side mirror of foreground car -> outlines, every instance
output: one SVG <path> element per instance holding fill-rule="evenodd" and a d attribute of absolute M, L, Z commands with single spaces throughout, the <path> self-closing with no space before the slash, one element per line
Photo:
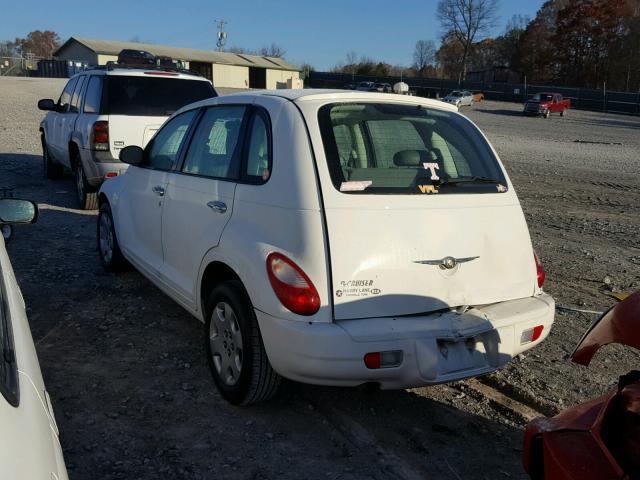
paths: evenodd
<path fill-rule="evenodd" d="M 121 161 L 130 165 L 138 165 L 142 163 L 144 155 L 143 149 L 138 146 L 127 146 L 121 150 L 119 154 L 119 158 Z"/>
<path fill-rule="evenodd" d="M 40 110 L 51 111 L 56 111 L 56 106 L 55 102 L 51 99 L 42 99 L 38 101 L 38 107 Z"/>
<path fill-rule="evenodd" d="M 33 201 L 8 198 L 2 198 L 0 201 L 0 224 L 10 225 L 11 224 L 28 224 L 33 223 L 36 221 L 38 214 L 38 207 Z"/>

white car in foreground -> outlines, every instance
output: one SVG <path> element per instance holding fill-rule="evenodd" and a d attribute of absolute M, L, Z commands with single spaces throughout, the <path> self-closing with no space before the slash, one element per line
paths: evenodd
<path fill-rule="evenodd" d="M 49 396 L 45 388 L 22 297 L 7 254 L 2 236 L 0 236 L 0 479 L 36 479 L 59 480 L 68 479 L 58 435 L 58 430 Z M 37 218 L 37 206 L 31 202 L 23 200 L 4 198 L 0 200 L 0 224 L 32 223 Z"/>
<path fill-rule="evenodd" d="M 447 382 L 494 371 L 547 337 L 554 318 L 554 300 L 541 290 L 544 274 L 535 256 L 519 201 L 498 157 L 478 128 L 448 105 L 437 101 L 390 94 L 318 90 L 280 90 L 237 94 L 199 102 L 181 109 L 164 124 L 144 151 L 138 147 L 125 147 L 120 158 L 131 165 L 124 175 L 104 184 L 99 194 L 98 245 L 104 268 L 114 271 L 128 261 L 188 311 L 206 324 L 206 346 L 214 379 L 224 398 L 234 403 L 249 403 L 269 398 L 277 388 L 280 376 L 311 384 L 353 386 L 372 383 L 388 390 Z"/>

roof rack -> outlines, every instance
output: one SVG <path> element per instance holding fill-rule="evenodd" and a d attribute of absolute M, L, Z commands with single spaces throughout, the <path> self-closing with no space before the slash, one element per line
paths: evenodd
<path fill-rule="evenodd" d="M 118 69 L 137 70 L 148 70 L 183 73 L 203 77 L 202 73 L 186 69 L 162 65 L 128 64 L 122 64 L 112 61 L 108 61 L 105 65 L 93 66 L 88 67 L 87 70 L 91 69 L 111 71 Z"/>

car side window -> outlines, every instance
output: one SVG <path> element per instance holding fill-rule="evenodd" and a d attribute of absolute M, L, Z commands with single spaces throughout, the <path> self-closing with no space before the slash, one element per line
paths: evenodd
<path fill-rule="evenodd" d="M 6 294 L 2 280 L 2 273 L 0 270 L 0 392 L 11 405 L 17 406 L 19 401 L 19 392 L 18 377 L 16 361 L 13 345 L 9 311 L 6 300 Z"/>
<path fill-rule="evenodd" d="M 271 139 L 270 128 L 268 118 L 265 113 L 261 111 L 257 111 L 252 118 L 249 134 L 246 163 L 246 167 L 244 173 L 248 181 L 258 183 L 266 182 L 270 177 L 272 165 L 271 152 Z"/>
<path fill-rule="evenodd" d="M 66 112 L 68 108 L 71 101 L 72 94 L 77 80 L 77 78 L 73 78 L 67 83 L 58 101 L 58 110 L 62 112 Z"/>
<path fill-rule="evenodd" d="M 215 106 L 207 109 L 194 135 L 187 153 L 182 171 L 191 174 L 215 178 L 223 178 L 234 179 L 238 178 L 239 166 L 239 140 L 244 116 L 247 109 L 243 106 Z"/>
<path fill-rule="evenodd" d="M 100 113 L 100 108 L 102 93 L 102 76 L 91 76 L 89 80 L 88 85 L 86 90 L 84 106 L 83 111 L 86 113 Z"/>
<path fill-rule="evenodd" d="M 81 97 L 82 87 L 83 87 L 86 76 L 80 76 L 77 82 L 73 92 L 69 108 L 69 112 L 78 113 L 78 108 L 80 103 Z"/>
<path fill-rule="evenodd" d="M 175 162 L 189 127 L 199 110 L 191 110 L 177 116 L 167 123 L 154 137 L 146 153 L 145 159 L 143 166 L 154 169 L 161 170 L 169 170 Z"/>

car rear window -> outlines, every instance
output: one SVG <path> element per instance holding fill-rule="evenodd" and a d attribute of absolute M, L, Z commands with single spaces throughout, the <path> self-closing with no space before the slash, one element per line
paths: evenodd
<path fill-rule="evenodd" d="M 364 194 L 485 193 L 505 192 L 507 184 L 502 170 L 486 140 L 470 122 L 458 114 L 416 105 L 404 105 L 385 103 L 345 103 L 326 105 L 320 109 L 319 118 L 324 148 L 333 184 L 340 192 Z"/>
<path fill-rule="evenodd" d="M 107 76 L 106 113 L 113 115 L 152 116 L 168 116 L 184 106 L 197 101 L 217 96 L 211 84 L 207 81 L 176 78 L 166 78 L 150 76 L 114 76 Z"/>

